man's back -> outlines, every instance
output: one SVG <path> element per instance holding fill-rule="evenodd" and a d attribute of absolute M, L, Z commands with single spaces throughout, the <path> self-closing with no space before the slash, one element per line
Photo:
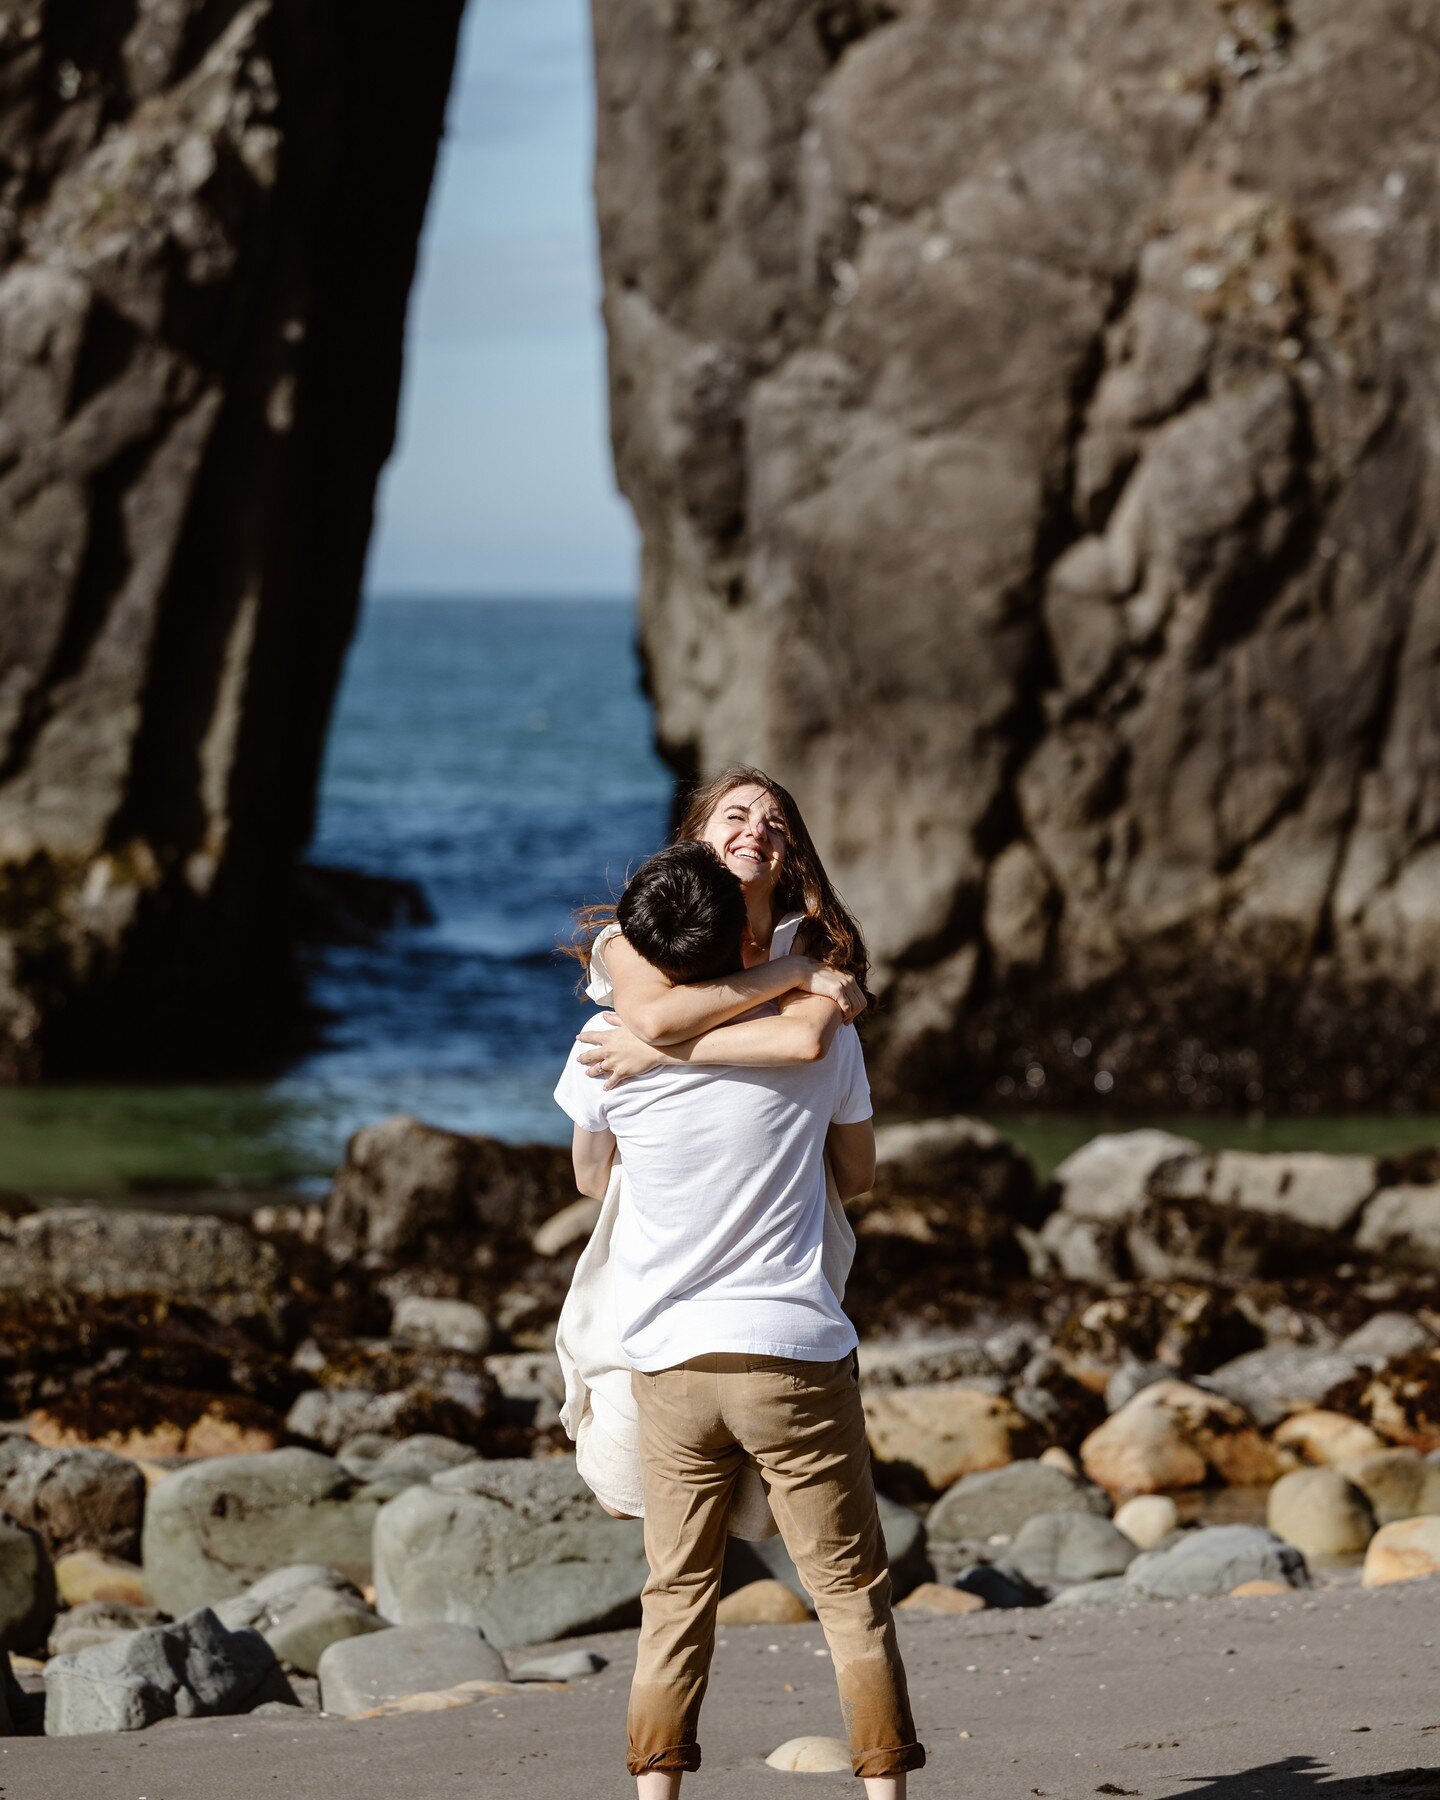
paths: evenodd
<path fill-rule="evenodd" d="M 572 1053 L 555 1098 L 584 1130 L 611 1130 L 618 1144 L 627 1184 L 613 1244 L 617 1309 L 622 1345 L 635 1367 L 656 1370 L 707 1352 L 731 1351 L 815 1361 L 839 1359 L 855 1346 L 855 1333 L 822 1273 L 825 1204 L 824 1144 L 831 1123 L 857 1123 L 871 1116 L 871 1104 L 858 1037 L 846 1026 L 820 1061 L 786 1068 L 663 1067 L 605 1092 Z"/>

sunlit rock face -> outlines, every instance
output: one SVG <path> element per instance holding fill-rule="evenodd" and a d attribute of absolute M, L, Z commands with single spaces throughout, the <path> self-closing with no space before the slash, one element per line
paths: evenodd
<path fill-rule="evenodd" d="M 682 771 L 753 758 L 791 784 L 880 961 L 885 1000 L 870 1045 L 888 1099 L 927 1101 L 946 1093 L 1158 1104 L 1432 1103 L 1440 1099 L 1440 1047 L 1427 1024 L 1440 1000 L 1440 564 L 1436 563 L 1440 49 L 1416 7 L 1234 0 L 745 0 L 606 0 L 595 8 L 599 95 L 598 188 L 617 468 L 644 532 L 643 635 L 663 746 Z"/>
<path fill-rule="evenodd" d="M 400 16 L 377 0 L 134 0 L 114 6 L 11 0 L 0 9 L 0 1075 L 239 1062 L 278 1021 L 290 865 L 306 839 L 328 708 L 356 603 L 376 476 L 392 441 L 405 301 L 446 98 L 462 0 L 433 0 Z"/>

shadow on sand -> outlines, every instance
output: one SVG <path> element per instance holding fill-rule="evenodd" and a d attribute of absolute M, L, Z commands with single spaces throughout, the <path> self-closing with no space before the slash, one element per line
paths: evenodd
<path fill-rule="evenodd" d="M 1440 1768 L 1414 1768 L 1340 1778 L 1332 1777 L 1327 1765 L 1307 1756 L 1294 1756 L 1233 1774 L 1210 1777 L 1200 1776 L 1186 1778 L 1184 1786 L 1167 1795 L 1165 1800 L 1361 1800 L 1361 1796 L 1376 1796 L 1388 1800 L 1440 1800 Z M 1127 1791 L 1109 1784 L 1099 1791 L 1114 1795 Z"/>

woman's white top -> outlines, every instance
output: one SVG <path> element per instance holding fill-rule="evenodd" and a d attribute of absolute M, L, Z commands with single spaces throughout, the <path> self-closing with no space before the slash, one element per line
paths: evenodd
<path fill-rule="evenodd" d="M 597 1496 L 616 1509 L 636 1516 L 643 1514 L 636 1412 L 630 1385 L 631 1362 L 621 1346 L 617 1312 L 612 1242 L 625 1200 L 624 1170 L 617 1160 L 597 1223 L 579 1260 L 557 1327 L 556 1348 L 566 1386 L 561 1420 L 577 1447 L 577 1468 Z M 856 1243 L 827 1165 L 822 1250 L 824 1281 L 837 1299 L 842 1298 Z M 736 1484 L 729 1528 L 733 1535 L 753 1539 L 770 1536 L 775 1529 L 756 1468 L 748 1467 Z M 613 992 L 602 948 L 620 929 L 612 924 L 602 932 L 591 949 L 589 996 L 600 1007 L 613 1003 Z M 772 934 L 770 958 L 788 954 L 804 915 L 796 913 L 781 920 Z"/>

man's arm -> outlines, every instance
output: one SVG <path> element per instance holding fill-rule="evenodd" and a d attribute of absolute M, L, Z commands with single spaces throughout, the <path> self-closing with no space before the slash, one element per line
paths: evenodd
<path fill-rule="evenodd" d="M 576 1185 L 582 1195 L 592 1198 L 603 1198 L 607 1189 L 616 1146 L 614 1134 L 607 1129 L 592 1132 L 576 1123 L 572 1135 L 572 1159 Z"/>
<path fill-rule="evenodd" d="M 868 1119 L 859 1123 L 831 1125 L 827 1133 L 826 1148 L 841 1201 L 850 1201 L 869 1191 L 874 1184 L 876 1165 L 876 1156 L 873 1120 Z"/>

